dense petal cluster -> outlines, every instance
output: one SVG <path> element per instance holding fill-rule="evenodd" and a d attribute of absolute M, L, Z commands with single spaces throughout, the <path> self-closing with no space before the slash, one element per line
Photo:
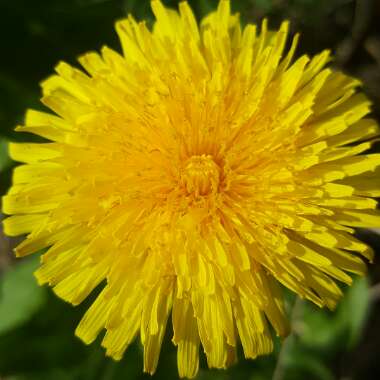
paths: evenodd
<path fill-rule="evenodd" d="M 365 154 L 378 132 L 376 121 L 365 117 L 370 111 L 370 101 L 357 90 L 360 81 L 325 67 L 330 59 L 328 50 L 312 58 L 303 56 L 294 61 L 298 35 L 286 50 L 288 23 L 284 22 L 277 32 L 269 31 L 264 20 L 258 33 L 255 25 L 241 26 L 238 15 L 231 14 L 229 0 L 221 0 L 217 9 L 198 24 L 186 2 L 179 3 L 179 12 L 167 9 L 157 0 L 152 0 L 152 8 L 157 20 L 151 29 L 130 17 L 115 24 L 124 51 L 122 55 L 104 46 L 100 54 L 91 51 L 78 59 L 86 72 L 59 62 L 56 73 L 42 84 L 42 102 L 56 114 L 28 110 L 24 124 L 16 130 L 33 133 L 49 140 L 43 143 L 15 143 L 10 145 L 10 156 L 24 164 L 15 169 L 12 188 L 3 199 L 3 211 L 10 216 L 3 223 L 8 235 L 29 234 L 15 250 L 19 257 L 46 249 L 36 274 L 39 283 L 52 285 L 56 294 L 76 306 L 101 282 L 103 289 L 78 326 L 76 333 L 85 343 L 91 343 L 102 329 L 106 330 L 102 343 L 108 355 L 118 360 L 138 334 L 144 347 L 144 370 L 153 373 L 156 369 L 161 344 L 169 317 L 172 321 L 180 376 L 193 377 L 197 373 L 200 347 L 205 351 L 209 367 L 225 367 L 233 362 L 237 345 L 241 343 L 245 356 L 251 358 L 272 352 L 271 324 L 278 336 L 285 336 L 288 331 L 280 284 L 318 305 L 333 308 L 342 294 L 335 281 L 351 284 L 350 273 L 363 274 L 366 270 L 362 258 L 373 260 L 371 249 L 353 236 L 354 227 L 372 227 L 380 224 L 375 198 L 380 196 L 379 174 L 380 154 Z"/>

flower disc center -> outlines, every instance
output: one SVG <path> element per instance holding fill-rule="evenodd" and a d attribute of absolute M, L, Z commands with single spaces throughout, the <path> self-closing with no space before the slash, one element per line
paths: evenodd
<path fill-rule="evenodd" d="M 216 192 L 218 188 L 220 179 L 220 168 L 214 161 L 212 156 L 203 154 L 204 155 L 195 155 L 188 159 L 185 165 L 182 177 L 183 183 L 188 193 L 196 196 L 205 195 Z"/>

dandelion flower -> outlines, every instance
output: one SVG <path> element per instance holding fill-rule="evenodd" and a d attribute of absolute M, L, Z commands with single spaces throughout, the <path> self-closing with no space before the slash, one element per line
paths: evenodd
<path fill-rule="evenodd" d="M 159 0 L 151 2 L 156 21 L 151 29 L 131 16 L 115 24 L 122 46 L 122 55 L 105 46 L 99 53 L 91 52 L 78 58 L 86 73 L 65 63 L 59 63 L 53 76 L 42 83 L 42 102 L 55 114 L 29 110 L 19 131 L 33 133 L 50 141 L 41 143 L 14 143 L 10 145 L 10 157 L 25 164 L 15 168 L 12 187 L 3 199 L 3 211 L 10 216 L 3 222 L 7 235 L 28 234 L 14 252 L 20 257 L 45 249 L 36 276 L 40 284 L 50 284 L 58 296 L 75 305 L 79 304 L 101 283 L 102 290 L 79 324 L 75 334 L 88 344 L 104 329 L 102 344 L 108 356 L 120 360 L 129 345 L 139 334 L 144 350 L 144 371 L 155 372 L 168 318 L 172 320 L 180 377 L 194 377 L 198 371 L 199 351 L 203 349 L 210 367 L 223 368 L 234 362 L 236 347 L 241 343 L 246 359 L 272 352 L 272 327 L 277 336 L 286 336 L 288 329 L 280 284 L 322 307 L 334 308 L 342 293 L 335 281 L 351 284 L 350 274 L 363 274 L 373 254 L 370 248 L 353 236 L 354 228 L 380 226 L 380 218 L 374 198 L 380 196 L 379 174 L 380 154 L 366 154 L 378 132 L 376 122 L 369 118 L 370 101 L 358 91 L 359 81 L 325 66 L 331 58 L 327 50 L 312 58 L 305 56 L 294 59 L 298 35 L 286 50 L 288 23 L 284 21 L 277 32 L 269 31 L 265 20 L 258 31 L 255 25 L 241 26 L 238 15 L 231 13 L 229 0 L 221 0 L 217 9 L 198 24 L 188 4 L 180 3 L 178 12 L 164 7 Z"/>

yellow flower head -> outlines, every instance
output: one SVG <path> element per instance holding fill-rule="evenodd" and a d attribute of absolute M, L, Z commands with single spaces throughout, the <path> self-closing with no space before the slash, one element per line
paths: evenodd
<path fill-rule="evenodd" d="M 279 336 L 286 336 L 288 329 L 279 283 L 318 305 L 333 308 L 342 294 L 335 281 L 351 284 L 349 273 L 363 274 L 366 268 L 361 256 L 372 261 L 372 250 L 353 236 L 353 227 L 380 226 L 380 217 L 373 197 L 380 196 L 379 174 L 380 154 L 364 154 L 378 130 L 375 121 L 365 117 L 370 111 L 370 103 L 364 95 L 355 91 L 361 82 L 324 66 L 330 60 L 328 50 L 312 58 L 305 56 L 293 61 L 298 35 L 294 39 L 288 52 L 284 52 L 289 25 L 285 21 L 277 32 L 268 31 L 264 20 L 259 33 L 255 25 L 241 26 L 238 15 L 231 14 L 229 0 L 221 0 L 216 11 L 203 19 L 199 27 L 187 2 L 180 3 L 178 12 L 164 8 L 159 0 L 152 0 L 152 8 L 157 20 L 151 30 L 131 16 L 115 24 L 124 51 L 122 55 L 104 46 L 100 55 L 91 51 L 78 59 L 87 73 L 60 62 L 56 68 L 57 73 L 43 82 L 43 103 L 56 114 L 28 110 L 25 125 L 16 129 L 43 136 L 51 142 L 10 144 L 12 159 L 25 163 L 14 170 L 13 185 L 3 200 L 3 212 L 12 215 L 3 222 L 8 235 L 29 234 L 16 249 L 17 256 L 24 256 L 46 248 L 36 275 L 39 283 L 52 285 L 57 295 L 76 306 L 100 283 L 105 286 L 78 326 L 76 333 L 86 344 L 92 342 L 103 328 L 106 332 L 102 342 L 107 354 L 118 361 L 138 334 L 144 347 L 144 371 L 155 372 L 167 321 L 171 317 L 174 333 L 173 342 L 178 348 L 179 376 L 194 377 L 197 372 L 200 345 L 205 352 L 209 367 L 223 368 L 233 362 L 236 348 L 240 341 L 247 359 L 272 352 L 271 325 Z"/>

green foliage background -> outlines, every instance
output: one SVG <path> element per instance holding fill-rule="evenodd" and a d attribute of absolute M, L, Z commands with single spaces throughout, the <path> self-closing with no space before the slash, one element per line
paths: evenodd
<path fill-rule="evenodd" d="M 14 133 L 13 128 L 22 122 L 26 108 L 41 109 L 38 83 L 49 75 L 58 61 L 63 60 L 75 65 L 77 55 L 89 50 L 98 50 L 104 43 L 119 50 L 117 38 L 113 28 L 114 21 L 131 13 L 138 19 L 153 20 L 148 0 L 0 0 L 0 193 L 4 194 L 9 187 L 13 164 L 7 156 L 7 141 L 31 140 L 31 136 Z M 0 237 L 0 380 L 90 380 L 149 379 L 148 375 L 142 374 L 142 349 L 137 341 L 128 350 L 122 361 L 117 362 L 105 357 L 98 341 L 87 347 L 74 336 L 74 329 L 92 300 L 87 300 L 81 306 L 74 308 L 55 297 L 51 290 L 37 286 L 32 274 L 38 263 L 38 256 L 15 261 L 10 250 L 18 240 L 6 238 L 1 232 Z M 293 334 L 281 345 L 278 340 L 273 355 L 252 361 L 243 360 L 241 353 L 239 363 L 226 371 L 208 370 L 203 356 L 198 380 L 270 380 L 287 380 L 380 379 L 380 369 L 377 361 L 380 356 L 380 316 L 379 293 L 380 269 L 377 263 L 370 268 L 369 278 L 355 280 L 353 287 L 345 290 L 346 296 L 335 312 L 329 312 L 295 299 L 291 294 L 286 293 L 287 304 L 293 324 Z M 259 22 L 264 16 L 268 17 L 271 26 L 276 27 L 285 17 L 292 21 L 292 32 L 301 31 L 303 35 L 298 53 L 312 54 L 325 48 L 332 48 L 336 53 L 335 65 L 361 78 L 366 91 L 375 102 L 375 116 L 379 116 L 380 94 L 380 38 L 375 21 L 380 15 L 380 5 L 374 0 L 232 0 L 233 8 L 241 13 L 243 22 Z M 170 341 L 171 333 L 169 326 L 155 379 L 177 379 L 176 352 Z M 217 0 L 191 0 L 191 4 L 199 18 L 216 6 Z M 369 242 L 379 251 L 379 235 L 375 232 L 361 231 L 361 237 Z M 166 4 L 175 7 L 178 1 L 166 0 Z"/>

